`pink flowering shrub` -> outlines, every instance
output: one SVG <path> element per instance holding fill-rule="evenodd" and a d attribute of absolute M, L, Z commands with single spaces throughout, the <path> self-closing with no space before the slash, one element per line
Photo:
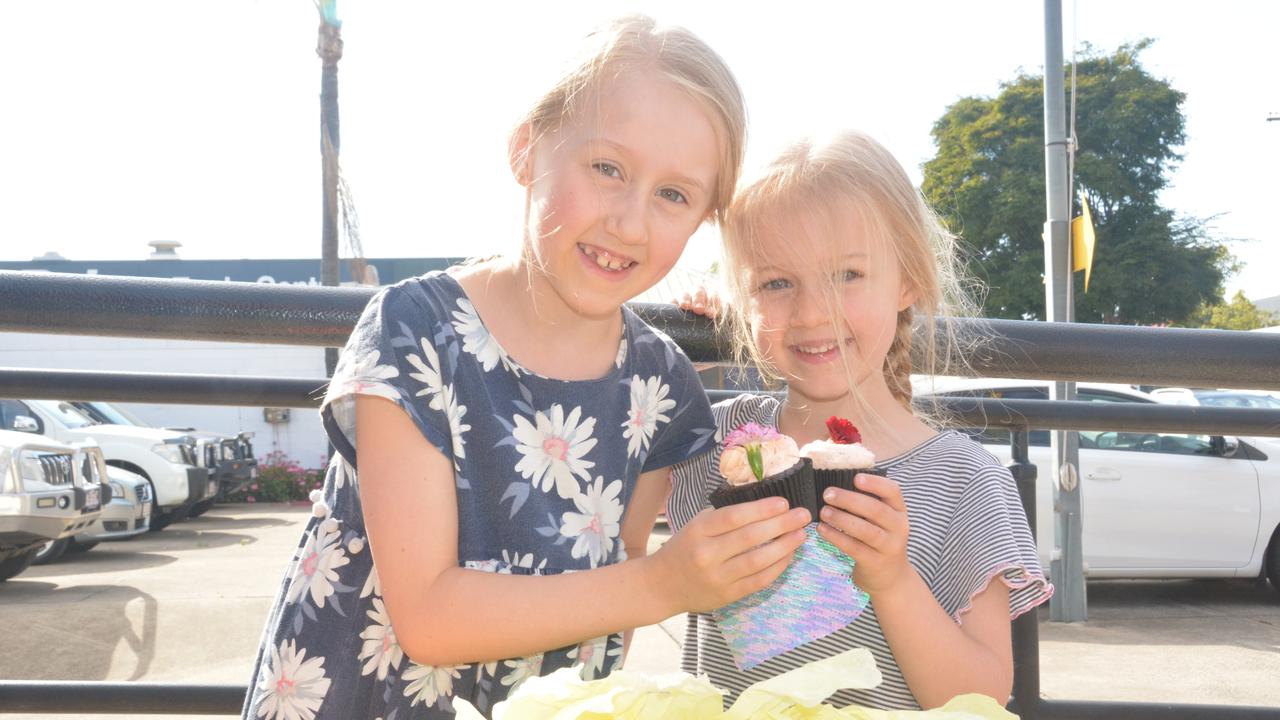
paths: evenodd
<path fill-rule="evenodd" d="M 307 500 L 311 491 L 323 484 L 323 470 L 309 469 L 303 467 L 280 451 L 274 451 L 259 458 L 259 476 L 257 480 L 245 488 L 226 497 L 228 502 L 285 502 L 301 500 Z"/>

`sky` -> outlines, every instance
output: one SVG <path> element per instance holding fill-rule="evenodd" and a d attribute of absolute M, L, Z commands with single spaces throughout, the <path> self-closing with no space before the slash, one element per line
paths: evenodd
<path fill-rule="evenodd" d="M 1040 74 L 1044 56 L 1042 4 L 1032 0 L 852 2 L 626 2 L 446 3 L 337 0 L 346 52 L 339 66 L 342 168 L 356 201 L 364 254 L 369 257 L 455 256 L 514 251 L 519 243 L 523 199 L 507 168 L 506 135 L 524 109 L 553 79 L 589 28 L 610 17 L 637 10 L 695 31 L 725 58 L 744 88 L 751 122 L 747 167 L 757 166 L 793 137 L 845 128 L 866 130 L 886 145 L 920 183 L 920 166 L 935 153 L 928 130 L 949 105 L 964 96 L 992 96 L 1020 71 Z M 75 260 L 142 259 L 152 240 L 177 240 L 188 259 L 316 257 L 320 247 L 319 60 L 314 53 L 318 16 L 311 0 L 224 0 L 217 2 L 44 0 L 5 4 L 6 38 L 0 47 L 0 260 L 26 260 L 52 250 Z M 1280 54 L 1273 49 L 1280 4 L 1272 0 L 1193 1 L 1189 0 L 1064 0 L 1064 42 L 1069 60 L 1073 40 L 1106 52 L 1148 36 L 1157 42 L 1141 56 L 1148 70 L 1186 94 L 1187 142 L 1162 201 L 1181 214 L 1209 218 L 1245 268 L 1226 285 L 1254 299 L 1280 294 L 1280 238 L 1272 212 L 1280 186 L 1280 123 L 1266 120 L 1280 113 Z M 716 258 L 716 233 L 702 230 L 691 242 L 681 265 L 703 270 Z"/>

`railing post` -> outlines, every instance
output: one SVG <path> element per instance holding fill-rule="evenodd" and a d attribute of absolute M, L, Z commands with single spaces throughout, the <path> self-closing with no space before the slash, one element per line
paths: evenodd
<path fill-rule="evenodd" d="M 1013 624 L 1013 649 L 1014 671 L 1013 696 L 1009 706 L 1010 710 L 1026 720 L 1034 719 L 1041 697 L 1039 664 L 1038 615 L 1034 609 L 1018 617 Z M 1025 427 L 1010 430 L 1011 462 L 1007 465 L 1016 483 L 1022 504 L 1033 538 L 1037 534 L 1036 515 L 1036 490 L 1037 468 L 1029 459 L 1029 430 Z"/>

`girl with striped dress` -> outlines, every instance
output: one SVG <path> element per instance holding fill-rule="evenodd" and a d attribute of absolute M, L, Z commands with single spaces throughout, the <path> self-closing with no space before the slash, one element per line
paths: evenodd
<path fill-rule="evenodd" d="M 805 141 L 791 146 L 734 197 L 723 228 L 728 310 L 720 318 L 732 331 L 741 361 L 786 390 L 782 396 L 743 394 L 713 407 L 718 439 L 747 421 L 773 427 L 802 443 L 827 437 L 826 419 L 834 415 L 852 420 L 888 477 L 858 474 L 855 485 L 866 494 L 830 488 L 817 532 L 855 560 L 854 583 L 870 595 L 870 606 L 849 625 L 741 672 L 710 613 L 689 614 L 682 663 L 687 672 L 705 674 L 733 700 L 748 685 L 818 659 L 861 646 L 870 649 L 885 680 L 876 689 L 839 691 L 827 702 L 891 709 L 929 709 L 963 693 L 983 693 L 1005 703 L 1012 687 L 1011 620 L 1051 596 L 1011 474 L 983 448 L 958 431 L 939 431 L 924 402 L 912 402 L 913 353 L 926 376 L 955 374 L 977 337 L 959 337 L 951 318 L 968 310 L 953 236 L 948 234 L 911 184 L 902 167 L 883 146 L 861 133 L 845 132 L 824 143 Z M 707 495 L 721 484 L 718 449 L 676 465 L 666 514 L 677 531 L 708 507 Z M 688 309 L 718 314 L 718 303 L 699 294 L 681 302 Z"/>

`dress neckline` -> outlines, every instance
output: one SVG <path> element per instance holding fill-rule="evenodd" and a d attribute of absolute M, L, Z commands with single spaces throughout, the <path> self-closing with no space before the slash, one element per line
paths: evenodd
<path fill-rule="evenodd" d="M 623 375 L 630 362 L 629 349 L 632 345 L 633 335 L 633 321 L 638 319 L 625 306 L 621 307 L 623 331 L 614 363 L 605 374 L 597 378 L 575 379 L 556 378 L 531 370 L 506 351 L 498 337 L 492 332 L 464 287 L 452 274 L 445 271 L 436 271 L 450 283 L 459 300 L 465 300 L 470 307 L 472 314 L 488 338 L 496 346 L 504 365 L 512 369 L 513 374 L 537 378 L 544 381 L 567 384 L 592 384 L 613 381 Z"/>

